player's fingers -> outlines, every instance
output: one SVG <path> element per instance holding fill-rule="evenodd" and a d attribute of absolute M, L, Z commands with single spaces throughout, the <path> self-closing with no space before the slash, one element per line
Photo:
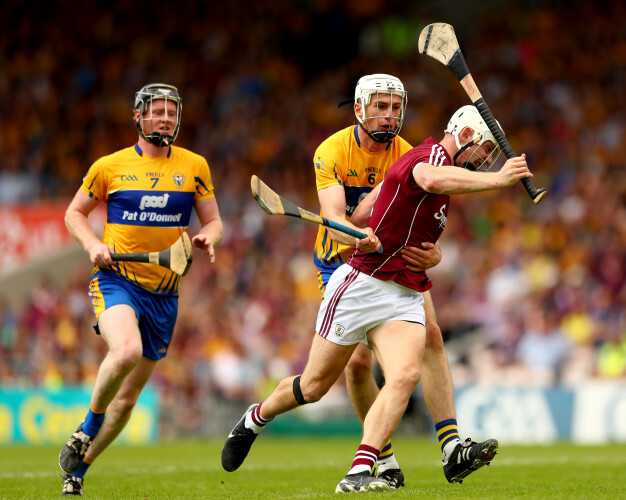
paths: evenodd
<path fill-rule="evenodd" d="M 519 178 L 529 177 L 533 177 L 533 175 L 528 168 L 524 167 L 516 170 L 515 175 Z"/>
<path fill-rule="evenodd" d="M 377 237 L 375 236 L 373 231 L 371 228 L 367 227 L 365 230 L 370 243 L 375 244 L 376 242 Z"/>
<path fill-rule="evenodd" d="M 112 267 L 114 263 L 109 254 L 106 255 L 102 254 L 98 255 L 94 261 L 94 264 L 101 268 L 106 268 L 108 269 Z"/>
<path fill-rule="evenodd" d="M 423 271 L 428 261 L 426 258 L 421 256 L 417 257 L 414 255 L 407 253 L 401 253 L 402 259 L 406 262 L 406 266 L 408 270 L 415 271 Z"/>
<path fill-rule="evenodd" d="M 410 247 L 410 249 L 403 248 L 400 252 L 402 257 L 409 258 L 413 260 L 427 258 L 428 253 L 432 249 L 423 249 L 416 247 Z"/>
<path fill-rule="evenodd" d="M 197 248 L 198 248 L 202 249 L 205 245 L 205 235 L 200 234 L 196 235 L 192 238 L 192 244 Z"/>
<path fill-rule="evenodd" d="M 420 267 L 422 266 L 424 262 L 421 258 L 417 258 L 413 256 L 406 254 L 401 254 L 402 258 L 408 265 L 412 265 Z"/>
<path fill-rule="evenodd" d="M 409 271 L 418 273 L 420 272 L 424 272 L 425 270 L 423 266 L 420 266 L 407 264 L 406 267 Z"/>

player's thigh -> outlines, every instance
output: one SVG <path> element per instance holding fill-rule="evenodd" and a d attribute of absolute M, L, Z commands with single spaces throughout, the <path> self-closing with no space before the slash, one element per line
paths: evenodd
<path fill-rule="evenodd" d="M 418 371 L 424 353 L 426 333 L 424 325 L 419 323 L 399 320 L 401 321 L 388 321 L 372 329 L 368 334 L 368 339 L 381 366 L 387 380 L 411 372 Z"/>
<path fill-rule="evenodd" d="M 135 311 L 131 306 L 124 304 L 119 304 L 108 308 L 99 314 L 98 321 L 98 327 L 101 335 L 111 350 L 122 348 L 137 348 L 141 349 L 141 336 Z"/>
<path fill-rule="evenodd" d="M 301 385 L 313 384 L 326 390 L 330 388 L 342 373 L 355 349 L 356 344 L 350 345 L 342 345 L 334 343 L 316 334 L 312 343 L 307 364 L 301 377 Z"/>

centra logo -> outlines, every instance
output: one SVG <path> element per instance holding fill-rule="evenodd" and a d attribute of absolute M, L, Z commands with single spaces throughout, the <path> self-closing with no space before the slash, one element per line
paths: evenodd
<path fill-rule="evenodd" d="M 167 193 L 161 196 L 151 196 L 147 195 L 142 197 L 139 208 L 142 210 L 146 208 L 162 208 L 166 207 L 169 196 Z"/>
<path fill-rule="evenodd" d="M 134 175 L 122 175 L 121 177 L 121 181 L 138 181 L 138 178 Z"/>

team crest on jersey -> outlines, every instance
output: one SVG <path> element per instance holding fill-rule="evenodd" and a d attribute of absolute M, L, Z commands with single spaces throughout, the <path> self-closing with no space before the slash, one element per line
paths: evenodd
<path fill-rule="evenodd" d="M 336 324 L 335 327 L 335 333 L 338 337 L 342 337 L 345 332 L 345 327 L 339 324 Z"/>
<path fill-rule="evenodd" d="M 441 208 L 439 212 L 434 215 L 435 219 L 439 220 L 439 227 L 443 229 L 444 228 L 445 228 L 447 222 L 447 218 L 444 212 L 446 205 L 444 204 Z"/>
<path fill-rule="evenodd" d="M 317 161 L 315 161 L 315 167 L 319 170 L 323 170 L 325 166 L 324 162 L 323 161 L 319 156 L 317 159 Z"/>
<path fill-rule="evenodd" d="M 175 184 L 178 189 L 182 189 L 185 179 L 185 175 L 181 173 L 175 173 L 172 178 Z"/>

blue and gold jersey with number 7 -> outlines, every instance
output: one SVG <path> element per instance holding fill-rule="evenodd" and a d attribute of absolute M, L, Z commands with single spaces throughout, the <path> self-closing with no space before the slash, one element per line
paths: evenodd
<path fill-rule="evenodd" d="M 187 230 L 195 201 L 215 197 L 208 163 L 203 157 L 183 148 L 171 146 L 167 156 L 156 158 L 147 155 L 136 145 L 103 157 L 93 164 L 84 178 L 81 188 L 85 194 L 106 204 L 106 220 L 101 240 L 119 253 L 152 252 L 167 249 Z M 152 292 L 177 296 L 180 277 L 166 268 L 147 263 L 115 262 L 114 271 L 134 283 Z"/>

